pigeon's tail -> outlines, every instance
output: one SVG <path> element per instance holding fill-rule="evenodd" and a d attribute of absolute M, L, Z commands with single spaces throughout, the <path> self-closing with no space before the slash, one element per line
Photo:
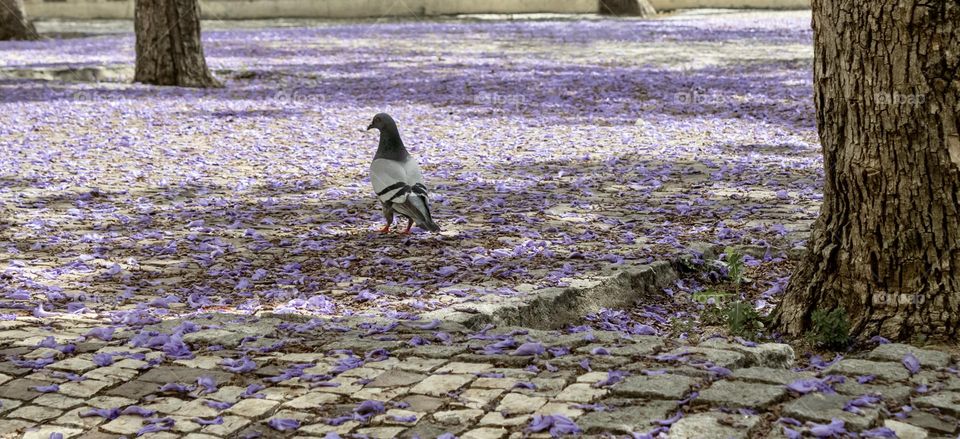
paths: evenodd
<path fill-rule="evenodd" d="M 419 227 L 432 232 L 436 232 L 440 231 L 440 227 L 433 221 L 429 207 L 425 190 L 421 184 L 418 184 L 413 187 L 411 192 L 402 203 L 393 204 L 393 208 L 398 212 L 414 221 Z"/>
<path fill-rule="evenodd" d="M 440 232 L 441 228 L 431 219 L 433 218 L 426 218 L 426 220 L 423 224 L 419 224 L 417 225 L 431 232 Z"/>

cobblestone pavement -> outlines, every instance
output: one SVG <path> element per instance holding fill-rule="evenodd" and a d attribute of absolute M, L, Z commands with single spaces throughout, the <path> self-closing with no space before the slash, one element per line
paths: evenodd
<path fill-rule="evenodd" d="M 509 438 L 578 434 L 589 437 L 661 434 L 675 438 L 783 437 L 801 431 L 820 436 L 847 431 L 881 438 L 887 428 L 904 438 L 957 437 L 960 412 L 960 380 L 956 355 L 886 343 L 862 355 L 831 361 L 797 361 L 791 346 L 711 338 L 693 346 L 681 341 L 575 327 L 559 333 L 505 327 L 474 331 L 448 321 L 295 320 L 230 314 L 198 314 L 186 319 L 173 319 L 103 330 L 80 318 L 47 320 L 42 328 L 28 319 L 0 322 L 0 437 L 108 438 L 140 435 L 145 438 L 283 437 L 412 437 Z"/>

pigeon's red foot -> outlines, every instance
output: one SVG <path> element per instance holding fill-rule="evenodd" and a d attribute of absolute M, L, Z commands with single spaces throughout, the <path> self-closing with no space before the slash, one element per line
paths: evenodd
<path fill-rule="evenodd" d="M 407 226 L 405 230 L 401 233 L 406 234 L 410 234 L 413 223 L 412 219 L 411 221 L 409 221 Z"/>
<path fill-rule="evenodd" d="M 390 225 L 387 225 L 380 229 L 379 228 L 379 233 L 384 234 L 386 234 L 390 232 Z"/>

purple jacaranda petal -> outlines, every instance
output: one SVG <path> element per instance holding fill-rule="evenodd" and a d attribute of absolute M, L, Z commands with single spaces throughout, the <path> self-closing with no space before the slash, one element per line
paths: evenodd
<path fill-rule="evenodd" d="M 198 386 L 202 387 L 202 391 L 201 394 L 208 393 L 212 393 L 216 392 L 218 388 L 216 381 L 213 377 L 208 375 L 198 377 L 197 382 Z"/>
<path fill-rule="evenodd" d="M 755 347 L 759 345 L 755 342 L 750 341 L 742 338 L 743 337 L 734 337 L 734 340 L 738 342 L 738 343 L 747 347 Z"/>
<path fill-rule="evenodd" d="M 777 419 L 778 424 L 779 423 L 796 426 L 802 426 L 802 423 L 798 420 L 793 418 L 785 417 L 781 417 Z"/>
<path fill-rule="evenodd" d="M 843 410 L 855 413 L 862 413 L 859 409 L 861 407 L 866 407 L 880 402 L 880 397 L 873 395 L 862 395 L 847 401 L 844 405 Z"/>
<path fill-rule="evenodd" d="M 244 391 L 240 395 L 241 398 L 245 398 L 264 399 L 265 395 L 257 393 L 266 387 L 262 385 L 257 383 L 252 383 L 246 387 Z"/>
<path fill-rule="evenodd" d="M 190 393 L 196 386 L 190 386 L 179 383 L 167 383 L 159 388 L 159 392 Z"/>
<path fill-rule="evenodd" d="M 247 357 L 242 357 L 237 359 L 224 358 L 220 364 L 223 369 L 235 373 L 245 373 L 256 369 L 257 367 L 256 363 L 251 360 Z"/>
<path fill-rule="evenodd" d="M 394 415 L 392 415 L 388 418 L 396 422 L 407 423 L 412 423 L 416 422 L 418 418 L 416 415 L 402 416 Z"/>
<path fill-rule="evenodd" d="M 134 415 L 146 418 L 154 416 L 157 411 L 148 409 L 133 405 L 125 408 L 121 411 L 121 414 L 126 415 Z"/>
<path fill-rule="evenodd" d="M 171 418 L 155 418 L 153 419 L 145 419 L 144 422 L 146 425 L 137 431 L 136 435 L 141 436 L 147 434 L 170 430 L 176 422 Z"/>
<path fill-rule="evenodd" d="M 377 362 L 384 361 L 390 357 L 390 353 L 387 349 L 380 348 L 367 352 L 365 356 L 365 361 L 370 362 Z"/>
<path fill-rule="evenodd" d="M 889 340 L 883 337 L 878 335 L 879 336 L 875 336 L 871 337 L 869 341 L 873 343 L 880 344 L 889 344 L 890 342 Z"/>
<path fill-rule="evenodd" d="M 225 410 L 233 405 L 233 403 L 217 401 L 209 400 L 203 402 L 204 404 L 212 408 L 219 410 Z"/>
<path fill-rule="evenodd" d="M 876 377 L 873 375 L 863 375 L 857 377 L 857 382 L 860 384 L 865 384 L 873 381 Z"/>
<path fill-rule="evenodd" d="M 553 419 L 553 423 L 549 430 L 551 437 L 558 437 L 570 435 L 575 435 L 580 433 L 581 429 L 576 425 L 574 421 L 563 415 L 556 414 L 550 415 Z"/>
<path fill-rule="evenodd" d="M 659 420 L 654 421 L 657 425 L 668 426 L 672 425 L 678 421 L 683 417 L 683 413 L 679 411 L 675 415 L 670 418 Z"/>
<path fill-rule="evenodd" d="M 224 421 L 222 416 L 218 416 L 213 418 L 208 419 L 200 418 L 194 418 L 192 421 L 200 425 L 221 425 Z"/>
<path fill-rule="evenodd" d="M 536 356 L 544 354 L 546 351 L 544 347 L 541 343 L 535 342 L 528 342 L 522 344 L 513 351 L 510 355 L 517 356 Z"/>
<path fill-rule="evenodd" d="M 89 339 L 94 338 L 104 341 L 111 341 L 116 328 L 110 327 L 98 327 L 90 330 L 83 336 Z"/>
<path fill-rule="evenodd" d="M 64 437 L 62 433 L 58 432 L 51 432 L 47 439 L 64 439 Z"/>
<path fill-rule="evenodd" d="M 609 370 L 606 378 L 593 384 L 592 387 L 600 388 L 604 387 L 611 386 L 620 382 L 625 378 L 630 375 L 629 372 L 616 370 Z"/>
<path fill-rule="evenodd" d="M 896 432 L 889 428 L 885 427 L 878 427 L 873 429 L 867 430 L 860 432 L 860 437 L 865 438 L 898 438 Z"/>
<path fill-rule="evenodd" d="M 60 391 L 59 385 L 55 384 L 50 385 L 36 386 L 31 388 L 34 390 L 41 393 L 55 393 Z"/>
<path fill-rule="evenodd" d="M 606 348 L 602 347 L 596 347 L 592 349 L 591 350 L 591 354 L 594 355 L 602 356 L 611 355 L 609 351 Z"/>
<path fill-rule="evenodd" d="M 457 436 L 456 436 L 451 433 L 444 433 L 440 435 L 435 439 L 457 439 Z"/>
<path fill-rule="evenodd" d="M 367 400 L 362 402 L 354 409 L 354 413 L 359 416 L 366 418 L 368 418 L 374 415 L 382 413 L 385 411 L 385 407 L 383 403 L 379 401 Z"/>
<path fill-rule="evenodd" d="M 96 416 L 104 418 L 107 420 L 111 420 L 116 418 L 120 416 L 120 408 L 105 408 L 103 409 L 93 409 L 82 411 L 77 415 L 80 417 L 92 417 Z"/>
<path fill-rule="evenodd" d="M 588 372 L 591 372 L 592 370 L 589 359 L 585 358 L 578 363 L 580 367 Z"/>
<path fill-rule="evenodd" d="M 275 430 L 282 431 L 286 431 L 299 429 L 300 425 L 300 421 L 295 419 L 279 418 L 273 418 L 267 422 L 269 426 Z"/>
<path fill-rule="evenodd" d="M 93 355 L 92 361 L 97 365 L 101 367 L 109 366 L 115 362 L 114 357 L 112 353 L 97 353 Z"/>
<path fill-rule="evenodd" d="M 811 424 L 810 433 L 815 437 L 838 437 L 847 433 L 845 426 L 845 422 L 842 420 L 834 418 L 829 424 Z"/>
<path fill-rule="evenodd" d="M 797 431 L 784 426 L 783 425 L 782 430 L 783 434 L 789 439 L 799 439 L 803 438 L 801 433 Z"/>
<path fill-rule="evenodd" d="M 514 388 L 519 388 L 524 389 L 535 390 L 538 388 L 537 387 L 534 383 L 530 382 L 520 381 L 521 382 L 517 382 L 511 387 Z"/>
<path fill-rule="evenodd" d="M 912 353 L 908 352 L 902 359 L 902 363 L 907 370 L 913 375 L 919 372 L 921 368 L 920 361 Z"/>
<path fill-rule="evenodd" d="M 720 366 L 712 365 L 705 368 L 708 371 L 720 378 L 726 377 L 731 375 L 732 371 L 730 369 Z"/>

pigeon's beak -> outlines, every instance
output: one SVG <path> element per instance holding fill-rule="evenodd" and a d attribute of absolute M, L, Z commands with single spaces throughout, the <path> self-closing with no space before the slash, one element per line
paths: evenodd
<path fill-rule="evenodd" d="M 374 125 L 371 123 L 367 128 L 368 131 L 374 128 Z"/>

